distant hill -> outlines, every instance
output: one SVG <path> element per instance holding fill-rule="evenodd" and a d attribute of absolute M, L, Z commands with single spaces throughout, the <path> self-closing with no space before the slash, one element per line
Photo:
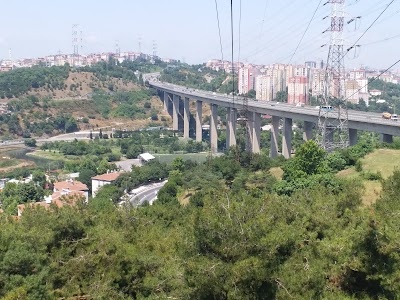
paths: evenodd
<path fill-rule="evenodd" d="M 118 127 L 141 128 L 155 122 L 159 125 L 169 126 L 169 116 L 164 113 L 162 104 L 152 91 L 141 85 L 143 79 L 137 77 L 135 72 L 140 69 L 147 72 L 154 71 L 154 66 L 142 65 L 119 65 L 102 63 L 95 66 L 82 68 L 77 70 L 72 69 L 68 66 L 47 68 L 39 67 L 20 69 L 0 74 L 0 97 L 2 102 L 7 102 L 12 115 L 0 115 L 0 136 L 5 139 L 22 137 L 26 138 L 52 135 L 80 130 L 93 130 L 104 127 Z"/>

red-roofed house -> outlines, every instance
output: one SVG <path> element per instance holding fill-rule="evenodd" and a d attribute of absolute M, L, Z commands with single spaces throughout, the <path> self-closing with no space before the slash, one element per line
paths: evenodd
<path fill-rule="evenodd" d="M 21 216 L 23 212 L 27 207 L 31 208 L 40 206 L 46 209 L 50 208 L 51 204 L 59 208 L 63 207 L 64 205 L 68 205 L 72 206 L 76 204 L 77 201 L 85 197 L 85 193 L 82 191 L 64 191 L 62 192 L 56 192 L 49 196 L 45 197 L 45 201 L 23 204 L 17 206 L 18 212 L 18 217 L 22 217 Z"/>
<path fill-rule="evenodd" d="M 113 172 L 109 173 L 92 177 L 92 195 L 94 198 L 97 192 L 101 187 L 105 185 L 110 184 L 116 180 L 122 173 L 118 172 Z"/>
<path fill-rule="evenodd" d="M 54 183 L 54 193 L 59 192 L 66 194 L 70 193 L 71 192 L 81 192 L 85 195 L 86 201 L 88 201 L 89 191 L 89 189 L 86 184 L 83 184 L 82 182 L 71 180 L 66 180 L 68 181 L 58 182 Z"/>

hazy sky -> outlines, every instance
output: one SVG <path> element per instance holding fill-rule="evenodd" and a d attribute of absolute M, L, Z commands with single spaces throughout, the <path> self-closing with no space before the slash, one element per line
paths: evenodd
<path fill-rule="evenodd" d="M 0 0 L 2 10 L 0 32 L 0 58 L 8 58 L 8 49 L 12 48 L 12 58 L 35 57 L 58 53 L 72 53 L 72 23 L 80 24 L 83 32 L 83 53 L 114 51 L 117 39 L 122 51 L 138 51 L 138 39 L 142 38 L 142 52 L 152 53 L 152 40 L 157 42 L 157 54 L 162 57 L 176 58 L 191 63 L 201 63 L 213 58 L 221 58 L 216 12 L 214 0 L 116 0 L 112 1 L 98 0 L 71 0 L 67 1 L 51 0 Z M 240 44 L 240 61 L 264 64 L 276 62 L 288 63 L 320 0 L 242 0 L 242 18 L 239 44 L 239 12 L 240 0 L 234 0 L 234 27 L 235 61 L 239 56 Z M 400 0 L 395 0 L 381 18 L 359 42 L 362 47 L 357 48 L 357 53 L 351 51 L 346 57 L 346 66 L 357 67 L 361 65 L 382 68 L 387 67 L 400 57 Z M 327 55 L 327 47 L 322 47 L 329 39 L 329 33 L 321 34 L 329 25 L 329 19 L 322 20 L 330 11 L 330 5 L 322 5 L 328 0 L 323 0 L 309 29 L 291 63 L 302 63 L 306 60 L 325 60 Z M 386 6 L 392 0 L 346 0 L 346 7 L 348 18 L 362 16 L 361 22 L 349 24 L 345 31 L 346 44 L 350 47 Z M 230 0 L 218 0 L 224 59 L 231 59 Z M 385 41 L 380 41 L 396 36 L 398 37 Z"/>

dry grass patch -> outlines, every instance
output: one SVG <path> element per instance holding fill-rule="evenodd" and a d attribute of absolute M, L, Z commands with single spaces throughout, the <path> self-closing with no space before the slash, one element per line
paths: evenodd
<path fill-rule="evenodd" d="M 279 167 L 273 167 L 275 168 L 271 168 L 270 171 L 271 175 L 275 177 L 278 180 L 282 180 L 283 174 L 283 170 Z"/>
<path fill-rule="evenodd" d="M 363 165 L 363 169 L 374 172 L 381 172 L 383 178 L 387 178 L 392 175 L 395 168 L 400 168 L 400 150 L 384 149 L 379 149 L 366 156 L 362 161 Z"/>
<path fill-rule="evenodd" d="M 179 203 L 184 206 L 188 205 L 190 201 L 190 197 L 194 195 L 195 193 L 195 191 L 191 190 L 187 190 L 183 192 L 178 198 Z"/>

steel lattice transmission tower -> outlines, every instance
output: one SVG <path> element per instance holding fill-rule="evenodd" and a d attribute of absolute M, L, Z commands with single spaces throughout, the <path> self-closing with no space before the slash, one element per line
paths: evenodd
<path fill-rule="evenodd" d="M 317 141 L 322 148 L 329 152 L 348 147 L 349 143 L 348 122 L 348 115 L 347 104 L 345 100 L 345 78 L 344 55 L 344 43 L 343 34 L 345 13 L 344 8 L 344 4 L 345 0 L 330 0 L 326 3 L 330 3 L 332 8 L 331 13 L 331 24 L 329 29 L 323 32 L 331 32 L 331 37 L 329 46 L 329 50 L 325 72 L 323 96 L 320 102 Z"/>
<path fill-rule="evenodd" d="M 82 31 L 79 31 L 79 24 L 73 24 L 72 27 L 72 36 L 73 56 L 73 66 L 79 65 L 79 48 L 82 48 Z"/>

